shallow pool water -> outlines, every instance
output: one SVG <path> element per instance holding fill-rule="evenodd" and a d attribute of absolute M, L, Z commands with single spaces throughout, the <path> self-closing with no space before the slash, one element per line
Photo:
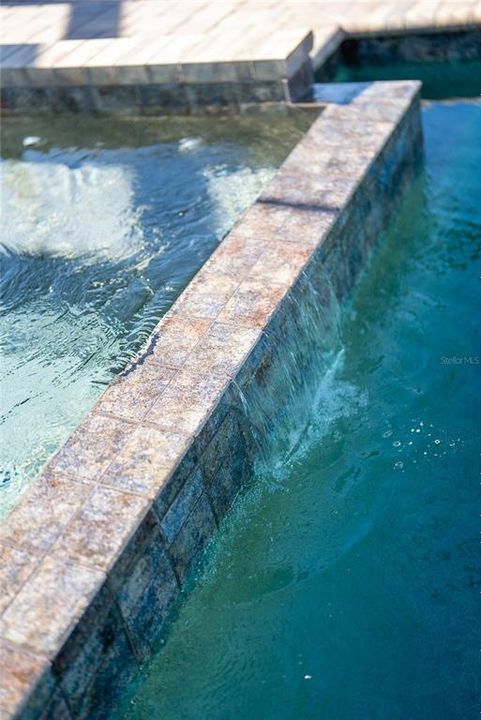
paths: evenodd
<path fill-rule="evenodd" d="M 480 638 L 480 454 L 481 334 L 478 309 L 481 243 L 481 105 L 477 101 L 425 105 L 423 113 L 427 157 L 423 176 L 412 184 L 348 303 L 342 310 L 339 341 L 342 347 L 325 401 L 316 410 L 304 442 L 280 471 L 278 456 L 259 466 L 256 479 L 239 498 L 214 542 L 159 651 L 126 693 L 124 702 L 111 717 L 117 720 L 273 720 L 387 720 L 444 720 L 477 717 L 481 709 Z"/>
<path fill-rule="evenodd" d="M 0 248 L 1 300 L 0 333 L 1 350 L 0 389 L 0 514 L 7 511 L 23 489 L 91 407 L 106 386 L 148 336 L 154 326 L 237 219 L 251 203 L 313 119 L 303 114 L 289 118 L 144 119 L 32 118 L 4 118 L 2 125 L 2 168 L 1 190 L 2 234 Z"/>

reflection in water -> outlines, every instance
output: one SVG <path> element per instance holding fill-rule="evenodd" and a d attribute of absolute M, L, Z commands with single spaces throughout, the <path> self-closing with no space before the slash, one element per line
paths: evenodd
<path fill-rule="evenodd" d="M 34 475 L 96 401 L 102 391 L 150 333 L 152 329 L 239 216 L 248 207 L 305 128 L 284 122 L 271 122 L 275 148 L 266 131 L 267 121 L 258 121 L 259 138 L 251 121 L 234 120 L 215 129 L 204 121 L 189 121 L 189 129 L 199 132 L 182 138 L 183 123 L 146 121 L 139 139 L 139 123 L 84 121 L 73 132 L 55 120 L 42 126 L 36 118 L 34 134 L 21 118 L 4 122 L 5 143 L 2 170 L 1 318 L 0 329 L 2 360 L 1 368 L 0 467 L 1 501 L 4 513 Z M 77 134 L 83 139 L 84 147 L 72 146 Z M 65 147 L 53 145 L 59 135 Z"/>

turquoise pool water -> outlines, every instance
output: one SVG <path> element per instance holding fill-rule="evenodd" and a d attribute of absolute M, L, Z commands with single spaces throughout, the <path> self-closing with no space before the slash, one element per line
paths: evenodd
<path fill-rule="evenodd" d="M 132 686 L 112 720 L 296 720 L 300 718 L 322 720 L 451 720 L 478 717 L 481 710 L 480 518 L 481 420 L 481 332 L 478 313 L 481 242 L 481 106 L 479 102 L 428 103 L 423 111 L 426 146 L 425 172 L 409 189 L 348 304 L 342 308 L 336 358 L 326 383 L 308 432 L 294 455 L 267 458 L 223 525 L 158 652 Z M 293 429 L 298 417 L 292 407 Z"/>
<path fill-rule="evenodd" d="M 481 58 L 470 60 L 451 60 L 447 62 L 443 60 L 426 62 L 422 61 L 401 61 L 369 62 L 363 61 L 358 64 L 342 62 L 338 65 L 332 79 L 335 82 L 356 82 L 388 80 L 392 81 L 399 80 L 417 79 L 423 81 L 422 96 L 427 99 L 439 99 L 479 97 L 481 93 Z"/>
<path fill-rule="evenodd" d="M 0 399 L 0 514 L 5 513 L 52 453 L 58 448 L 150 333 L 155 324 L 257 194 L 313 119 L 303 114 L 291 118 L 141 119 L 6 118 L 2 120 L 0 286 Z"/>

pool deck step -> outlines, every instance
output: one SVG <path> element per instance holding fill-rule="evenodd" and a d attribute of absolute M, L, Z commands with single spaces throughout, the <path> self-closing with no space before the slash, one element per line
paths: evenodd
<path fill-rule="evenodd" d="M 481 25 L 481 4 L 475 0 L 328 0 L 184 0 L 178 3 L 171 0 L 85 0 L 69 3 L 31 4 L 9 0 L 0 9 L 0 29 L 3 108 L 10 111 L 75 110 L 114 112 L 136 108 L 143 112 L 190 111 L 205 107 L 235 107 L 262 102 L 288 102 L 301 98 L 312 82 L 312 71 L 329 57 L 346 37 L 384 33 L 468 29 Z"/>
<path fill-rule="evenodd" d="M 320 114 L 257 199 L 222 242 L 155 329 L 145 347 L 103 396 L 15 507 L 0 530 L 0 666 L 0 713 L 2 720 L 103 719 L 133 673 L 157 646 L 166 620 L 205 547 L 226 514 L 242 484 L 251 474 L 257 448 L 244 399 L 271 388 L 272 356 L 280 338 L 301 347 L 305 324 L 304 303 L 322 301 L 331 286 L 340 301 L 349 291 L 419 162 L 422 149 L 418 82 L 395 83 L 366 83 L 339 89 L 318 108 Z"/>

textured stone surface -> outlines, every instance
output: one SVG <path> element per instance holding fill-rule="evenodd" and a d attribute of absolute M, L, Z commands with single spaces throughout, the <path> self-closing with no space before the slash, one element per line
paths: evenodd
<path fill-rule="evenodd" d="M 78 621 L 96 593 L 104 578 L 103 573 L 99 570 L 61 561 L 55 557 L 48 557 L 42 561 L 35 573 L 29 578 L 9 605 L 0 620 L 0 636 L 35 653 L 52 656 L 57 653 L 68 634 Z"/>
<path fill-rule="evenodd" d="M 347 294 L 417 162 L 422 147 L 417 83 L 366 84 L 318 118 L 270 185 L 180 297 L 119 381 L 107 392 L 19 504 L 2 529 L 4 608 L 0 621 L 0 640 L 24 653 L 51 660 L 56 686 L 42 663 L 31 662 L 25 680 L 14 685 L 17 698 L 39 684 L 30 697 L 31 708 L 43 707 L 47 717 L 62 717 L 69 707 L 74 718 L 103 718 L 118 691 L 155 644 L 176 597 L 250 471 L 257 447 L 240 394 L 272 389 L 272 369 L 279 338 L 294 344 L 302 335 L 305 304 L 330 302 L 326 277 L 340 299 Z M 270 402 L 273 419 L 280 410 L 277 394 Z M 16 701 L 3 691 L 9 706 Z"/>
<path fill-rule="evenodd" d="M 110 464 L 113 455 L 118 453 L 132 430 L 132 426 L 128 423 L 111 416 L 103 415 L 94 410 L 72 435 L 65 445 L 50 463 L 49 468 L 50 472 L 63 472 L 73 477 L 79 477 L 87 479 L 94 479 Z"/>
<path fill-rule="evenodd" d="M 238 421 L 237 413 L 231 411 L 226 416 L 209 444 L 200 458 L 200 465 L 206 479 L 207 491 L 213 507 L 216 518 L 219 523 L 231 505 L 235 496 L 241 487 L 247 471 L 250 467 L 250 459 L 246 447 L 246 443 Z"/>
<path fill-rule="evenodd" d="M 147 356 L 144 360 L 130 367 L 119 376 L 118 380 L 111 385 L 103 395 L 101 399 L 101 406 L 102 412 L 113 413 L 117 416 L 134 422 L 142 419 L 173 377 L 175 370 L 169 367 L 163 367 L 153 361 L 152 356 Z"/>
<path fill-rule="evenodd" d="M 12 543 L 31 553 L 31 557 L 35 558 L 35 551 L 46 551 L 52 544 L 91 491 L 92 487 L 88 483 L 78 482 L 65 474 L 47 469 L 38 479 L 26 493 L 18 504 L 3 523 L 0 532 L 0 537 L 8 543 Z"/>
<path fill-rule="evenodd" d="M 14 546 L 0 542 L 0 616 L 18 592 L 24 583 L 32 573 L 38 564 L 41 556 L 32 550 Z"/>
<path fill-rule="evenodd" d="M 144 657 L 154 647 L 159 636 L 163 629 L 163 623 L 166 618 L 178 591 L 178 584 L 160 532 L 159 522 L 154 513 L 150 512 L 145 517 L 140 527 L 122 554 L 109 576 L 109 581 L 112 592 L 116 599 L 138 657 Z"/>
<path fill-rule="evenodd" d="M 144 495 L 150 498 L 156 497 L 170 478 L 176 462 L 181 460 L 191 441 L 191 436 L 176 432 L 165 430 L 144 424 L 135 429 L 124 447 L 111 463 L 100 479 L 101 483 L 123 490 Z"/>
<path fill-rule="evenodd" d="M 107 571 L 116 559 L 120 548 L 124 547 L 132 532 L 132 528 L 141 522 L 150 504 L 147 498 L 101 486 L 96 486 L 78 511 L 70 520 L 67 526 L 51 548 L 51 553 L 65 560 L 91 565 Z"/>
<path fill-rule="evenodd" d="M 105 584 L 94 596 L 53 662 L 53 672 L 62 693 L 66 699 L 74 717 L 97 718 L 105 718 L 105 707 L 113 705 L 121 689 L 137 668 L 137 661 L 130 641 L 127 635 L 118 608 Z"/>
<path fill-rule="evenodd" d="M 304 98 L 310 87 L 314 67 L 327 76 L 342 53 L 351 61 L 462 59 L 479 57 L 481 12 L 477 0 L 381 0 L 338 0 L 333 4 L 316 0 L 229 0 L 181 4 L 125 0 L 120 7 L 87 0 L 27 6 L 8 4 L 0 9 L 0 34 L 2 38 L 3 107 L 11 112 L 65 111 L 134 112 L 157 114 L 208 112 L 262 103 L 282 103 Z M 393 111 L 386 110 L 387 117 L 394 117 Z"/>
<path fill-rule="evenodd" d="M 39 717 L 43 709 L 48 703 L 54 691 L 55 685 L 48 661 L 45 657 L 31 654 L 13 643 L 0 639 L 0 661 L 1 673 L 0 696 L 0 715 L 2 719 L 10 717 L 22 705 L 24 709 L 23 717 Z"/>
<path fill-rule="evenodd" d="M 181 585 L 184 585 L 190 571 L 216 528 L 215 519 L 206 493 L 202 492 L 189 515 L 169 547 L 169 554 L 178 579 Z"/>

